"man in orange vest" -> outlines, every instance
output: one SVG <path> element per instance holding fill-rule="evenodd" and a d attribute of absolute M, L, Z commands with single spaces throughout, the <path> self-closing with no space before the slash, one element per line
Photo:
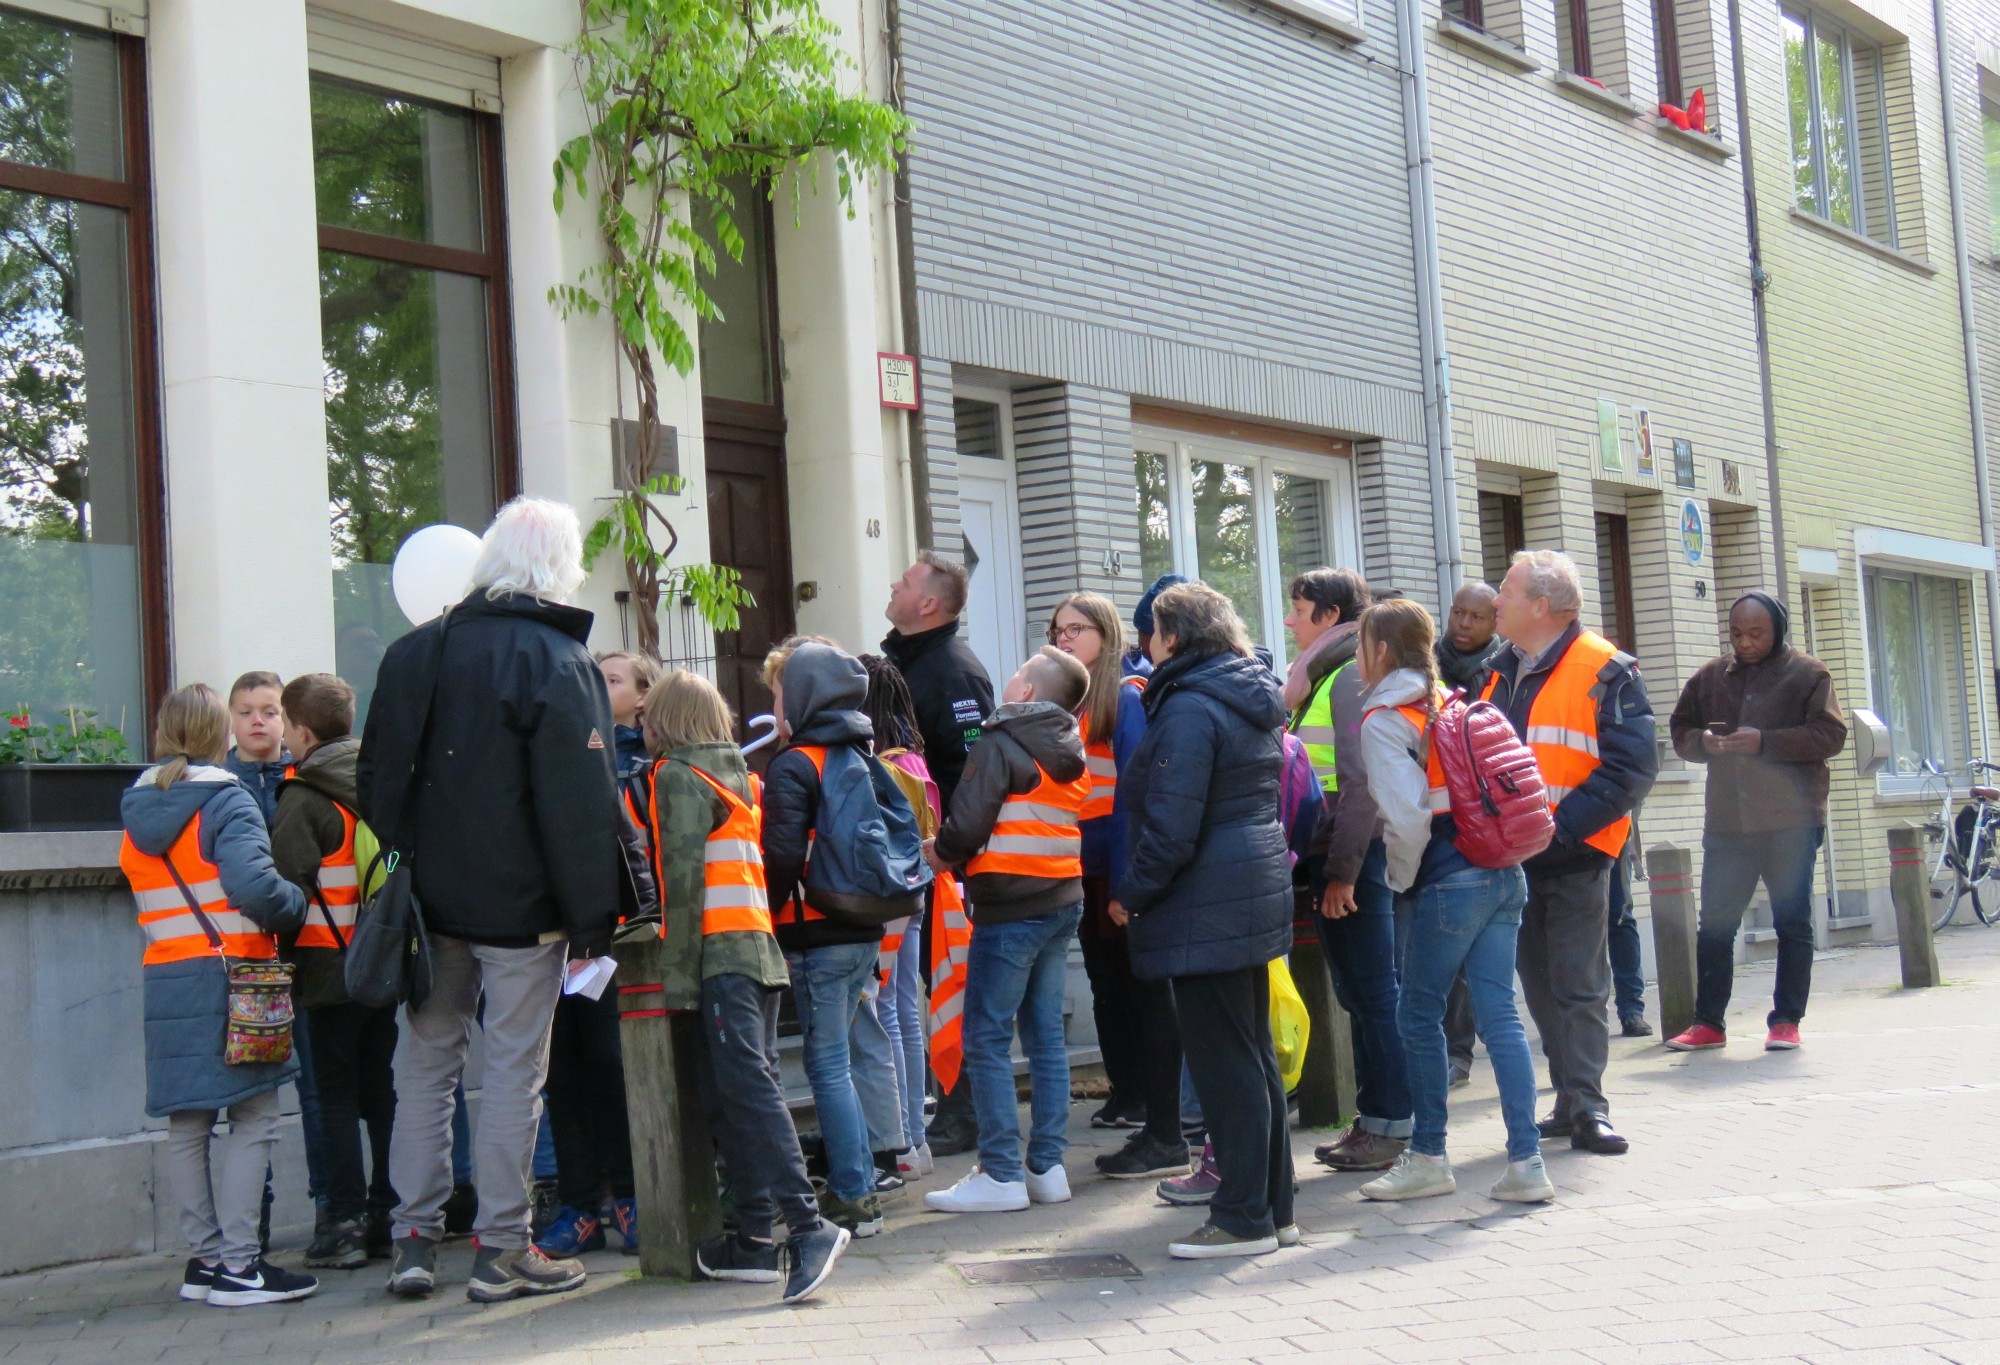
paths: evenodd
<path fill-rule="evenodd" d="M 1611 1127 L 1602 1082 L 1609 1044 L 1607 1012 L 1612 982 L 1608 951 L 1608 898 L 1610 873 L 1629 836 L 1632 811 L 1652 788 L 1658 762 L 1652 709 L 1634 658 L 1578 622 L 1582 596 L 1575 562 L 1558 551 L 1518 552 L 1496 598 L 1498 629 L 1512 647 L 1496 654 L 1484 695 L 1502 709 L 1537 756 L 1557 827 L 1552 845 L 1525 864 L 1529 896 L 1523 914 L 1517 962 L 1526 1000 L 1542 1039 L 1556 1096 L 1554 1112 L 1539 1125 L 1544 1137 L 1569 1136 L 1573 1147 L 1602 1154 L 1622 1154 L 1629 1143 Z"/>

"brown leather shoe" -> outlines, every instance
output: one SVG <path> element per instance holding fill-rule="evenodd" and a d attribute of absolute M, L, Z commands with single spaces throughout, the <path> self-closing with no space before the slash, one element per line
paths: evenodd
<path fill-rule="evenodd" d="M 1346 1172 L 1371 1172 L 1388 1170 L 1407 1147 L 1407 1140 L 1362 1132 L 1355 1128 L 1353 1141 L 1337 1146 L 1320 1159 L 1334 1170 Z"/>
<path fill-rule="evenodd" d="M 1324 1164 L 1329 1164 L 1330 1158 L 1337 1152 L 1342 1152 L 1352 1145 L 1356 1139 L 1362 1136 L 1358 1127 L 1351 1125 L 1334 1141 L 1317 1145 L 1314 1150 L 1315 1159 Z"/>

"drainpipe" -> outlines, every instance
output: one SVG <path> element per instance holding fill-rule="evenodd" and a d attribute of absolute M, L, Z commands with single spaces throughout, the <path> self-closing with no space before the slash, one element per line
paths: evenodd
<path fill-rule="evenodd" d="M 1731 69 L 1735 92 L 1739 150 L 1742 166 L 1753 311 L 1764 433 L 1767 501 L 1770 513 L 1774 549 L 1776 594 L 1780 601 L 1788 601 L 1789 563 L 1783 518 L 1771 353 L 1765 294 L 1771 280 L 1762 263 L 1761 239 L 1747 82 L 1744 73 L 1741 0 L 1729 0 L 1728 10 L 1731 33 Z M 1830 861 L 1832 839 L 1827 840 Z"/>
<path fill-rule="evenodd" d="M 915 357 L 919 368 L 919 404 L 929 402 L 921 387 L 922 352 L 916 276 L 909 151 L 908 147 L 898 159 L 893 182 L 898 291 L 901 320 L 901 342 L 905 352 Z M 911 477 L 912 520 L 918 549 L 933 546 L 933 525 L 924 410 L 907 412 L 907 446 Z M 886 0 L 885 22 L 890 64 L 890 103 L 899 112 L 905 112 L 904 63 L 901 39 L 901 6 L 898 0 Z"/>
<path fill-rule="evenodd" d="M 1459 512 L 1456 494 L 1449 383 L 1427 87 L 1423 14 L 1418 0 L 1403 0 L 1397 5 L 1409 189 L 1412 210 L 1426 445 L 1430 462 L 1436 568 L 1441 615 L 1446 613 L 1463 576 Z"/>
<path fill-rule="evenodd" d="M 2000 597 L 1996 597 L 1995 538 L 1990 467 L 1983 408 L 1972 267 L 1966 233 L 1962 168 L 1959 151 L 1947 15 L 1944 0 L 1933 0 L 1949 198 L 1968 393 L 1981 541 L 1987 555 L 1986 594 L 1989 620 L 1987 638 L 2000 648 Z M 1986 753 L 1990 718 L 1982 714 L 1980 733 L 1982 755 Z M 1978 662 L 1982 674 L 1993 674 L 1983 658 Z"/>

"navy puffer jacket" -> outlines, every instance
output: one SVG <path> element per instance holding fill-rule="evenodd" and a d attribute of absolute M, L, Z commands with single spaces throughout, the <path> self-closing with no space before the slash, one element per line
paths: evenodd
<path fill-rule="evenodd" d="M 1154 672 L 1145 693 L 1148 729 L 1120 780 L 1120 800 L 1127 803 L 1130 857 L 1118 897 L 1132 915 L 1128 943 L 1134 973 L 1149 980 L 1217 973 L 1264 965 L 1290 948 L 1292 899 L 1286 837 L 1278 819 L 1284 709 L 1276 679 L 1254 659 L 1225 654 L 1199 659 L 1171 658 Z"/>

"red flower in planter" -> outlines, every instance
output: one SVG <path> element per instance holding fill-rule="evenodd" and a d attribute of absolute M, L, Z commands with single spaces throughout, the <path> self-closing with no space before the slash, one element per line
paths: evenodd
<path fill-rule="evenodd" d="M 25 715 L 16 715 L 9 718 L 9 725 L 18 729 L 25 729 L 29 728 L 31 723 L 29 717 Z"/>

